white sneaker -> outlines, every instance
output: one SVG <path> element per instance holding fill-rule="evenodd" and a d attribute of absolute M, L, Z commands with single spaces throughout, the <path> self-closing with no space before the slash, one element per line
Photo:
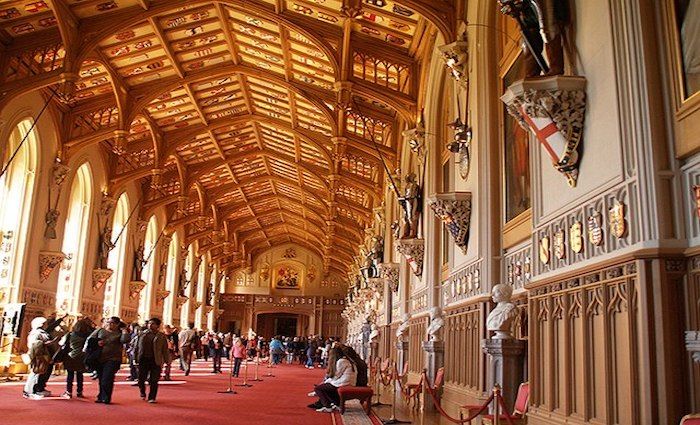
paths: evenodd
<path fill-rule="evenodd" d="M 338 410 L 339 412 L 340 408 L 337 405 L 333 404 L 331 404 L 331 409 L 334 410 Z"/>
<path fill-rule="evenodd" d="M 310 392 L 306 395 L 309 397 L 315 397 L 316 395 L 315 391 L 311 391 L 313 392 Z"/>
<path fill-rule="evenodd" d="M 322 407 L 322 408 L 315 410 L 318 412 L 327 413 L 331 413 L 335 410 L 333 408 L 329 407 Z"/>
<path fill-rule="evenodd" d="M 39 393 L 31 393 L 33 394 L 29 394 L 28 398 L 31 400 L 40 400 L 44 398 L 44 395 L 43 395 Z"/>

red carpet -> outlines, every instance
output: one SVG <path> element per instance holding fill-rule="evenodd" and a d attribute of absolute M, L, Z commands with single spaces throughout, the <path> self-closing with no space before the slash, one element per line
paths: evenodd
<path fill-rule="evenodd" d="M 28 400 L 21 397 L 23 382 L 0 384 L 0 425 L 23 425 L 38 424 L 55 425 L 72 424 L 125 425 L 129 424 L 212 425 L 238 423 L 276 425 L 329 425 L 333 423 L 331 414 L 319 413 L 305 406 L 315 400 L 306 395 L 323 376 L 322 369 L 308 370 L 299 365 L 284 365 L 271 369 L 261 366 L 258 371 L 263 382 L 251 382 L 253 388 L 233 387 L 238 394 L 218 394 L 228 387 L 227 366 L 220 375 L 211 374 L 209 364 L 197 361 L 190 376 L 185 378 L 181 371 L 173 372 L 173 383 L 159 387 L 158 404 L 149 404 L 139 398 L 139 390 L 123 380 L 127 375 L 124 365 L 118 375 L 112 405 L 103 405 L 94 403 L 98 383 L 86 376 L 85 399 L 65 400 L 54 396 L 41 400 Z M 65 390 L 65 376 L 53 376 L 47 388 L 57 397 Z M 255 367 L 251 364 L 249 372 L 252 379 Z M 271 371 L 275 377 L 264 376 Z M 234 384 L 243 382 L 234 378 Z"/>

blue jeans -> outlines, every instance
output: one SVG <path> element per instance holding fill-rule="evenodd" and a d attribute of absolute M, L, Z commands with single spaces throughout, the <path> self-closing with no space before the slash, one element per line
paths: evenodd
<path fill-rule="evenodd" d="M 83 372 L 79 372 L 71 370 L 67 370 L 66 390 L 68 393 L 72 393 L 73 385 L 74 377 L 77 384 L 77 394 L 83 394 Z"/>
<path fill-rule="evenodd" d="M 307 366 L 313 367 L 314 362 L 313 360 L 313 356 L 312 354 L 310 355 L 307 353 L 306 367 Z"/>
<path fill-rule="evenodd" d="M 109 404 L 111 401 L 114 385 L 115 376 L 120 367 L 120 362 L 112 360 L 107 360 L 99 365 L 98 371 L 99 387 L 99 393 L 97 399 Z"/>

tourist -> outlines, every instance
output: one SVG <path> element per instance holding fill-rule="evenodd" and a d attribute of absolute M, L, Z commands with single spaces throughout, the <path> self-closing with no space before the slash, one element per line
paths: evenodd
<path fill-rule="evenodd" d="M 309 369 L 314 369 L 314 364 L 316 353 L 318 349 L 318 341 L 314 336 L 310 336 L 306 350 L 306 355 L 307 357 L 305 367 Z"/>
<path fill-rule="evenodd" d="M 158 383 L 163 364 L 170 363 L 170 353 L 168 347 L 167 336 L 163 333 L 159 331 L 161 324 L 161 320 L 157 318 L 153 318 L 148 321 L 146 329 L 139 334 L 134 352 L 134 356 L 138 365 L 138 384 L 141 398 L 146 400 L 145 383 L 146 377 L 148 377 L 149 384 L 148 403 L 155 403 L 158 390 Z"/>
<path fill-rule="evenodd" d="M 343 353 L 350 361 L 354 363 L 357 369 L 357 377 L 355 386 L 363 386 L 363 387 L 368 385 L 368 368 L 367 364 L 352 347 L 344 345 L 339 345 L 339 347 L 343 352 Z"/>
<path fill-rule="evenodd" d="M 248 360 L 252 360 L 256 355 L 257 339 L 253 338 L 249 338 L 248 342 L 247 343 L 247 350 Z"/>
<path fill-rule="evenodd" d="M 345 386 L 355 386 L 357 378 L 357 369 L 350 359 L 346 357 L 341 348 L 336 347 L 331 350 L 330 356 L 334 359 L 338 359 L 333 363 L 329 363 L 329 367 L 327 371 L 328 378 L 322 384 L 315 386 L 315 393 L 319 398 L 318 404 L 321 406 L 316 411 L 329 413 L 336 409 L 339 402 L 338 388 Z"/>
<path fill-rule="evenodd" d="M 31 330 L 28 336 L 27 344 L 29 349 L 27 354 L 29 358 L 29 375 L 25 384 L 23 394 L 24 398 L 36 399 L 40 399 L 51 395 L 50 391 L 46 391 L 45 387 L 49 377 L 53 369 L 51 362 L 52 354 L 49 347 L 56 342 L 44 328 L 48 320 L 44 317 L 36 317 L 31 322 Z"/>
<path fill-rule="evenodd" d="M 284 351 L 281 341 L 279 336 L 276 336 L 271 339 L 269 346 L 271 364 L 278 365 L 281 361 L 281 357 Z"/>
<path fill-rule="evenodd" d="M 167 381 L 171 381 L 171 374 L 172 360 L 179 357 L 178 350 L 178 334 L 176 331 L 177 329 L 167 324 L 164 328 L 164 334 L 166 335 L 168 348 L 170 354 L 164 365 L 163 376 L 163 380 Z"/>
<path fill-rule="evenodd" d="M 129 326 L 130 332 L 130 340 L 127 349 L 127 358 L 128 356 L 130 375 L 125 379 L 128 381 L 136 381 L 138 378 L 138 369 L 135 363 L 134 354 L 135 347 L 139 334 L 142 329 L 138 322 L 134 322 Z"/>
<path fill-rule="evenodd" d="M 198 335 L 194 329 L 195 323 L 190 322 L 187 329 L 181 331 L 178 335 L 181 369 L 185 371 L 185 376 L 188 376 L 190 372 L 192 357 L 197 346 Z"/>
<path fill-rule="evenodd" d="M 223 346 L 224 348 L 223 355 L 226 359 L 230 359 L 230 352 L 232 347 L 234 336 L 231 332 L 228 332 L 223 335 Z"/>
<path fill-rule="evenodd" d="M 203 347 L 202 352 L 201 354 L 204 360 L 204 361 L 208 361 L 209 356 L 210 354 L 209 345 L 210 337 L 210 333 L 202 333 L 201 337 L 200 338 L 201 347 Z"/>
<path fill-rule="evenodd" d="M 221 368 L 221 362 L 223 354 L 223 341 L 220 335 L 215 333 L 209 335 L 208 342 L 208 347 L 209 353 L 212 358 L 213 369 L 211 373 L 222 373 Z"/>
<path fill-rule="evenodd" d="M 240 367 L 244 357 L 245 357 L 245 346 L 240 338 L 236 338 L 233 343 L 232 353 L 234 360 L 234 367 L 232 373 L 235 378 L 239 376 Z"/>
<path fill-rule="evenodd" d="M 111 404 L 115 376 L 120 367 L 122 358 L 123 347 L 130 339 L 129 331 L 126 325 L 122 323 L 119 317 L 113 316 L 106 321 L 105 327 L 97 329 L 90 335 L 88 339 L 97 339 L 97 345 L 101 348 L 97 368 L 99 383 L 99 393 L 95 402 L 98 403 Z"/>
<path fill-rule="evenodd" d="M 84 385 L 83 374 L 86 370 L 85 362 L 85 356 L 83 349 L 86 340 L 93 330 L 91 320 L 87 318 L 82 318 L 75 323 L 71 332 L 66 335 L 66 343 L 69 348 L 67 356 L 63 362 L 64 367 L 67 371 L 66 390 L 61 397 L 69 399 L 72 398 L 73 382 L 76 381 L 76 394 L 77 398 L 84 398 L 83 393 Z"/>

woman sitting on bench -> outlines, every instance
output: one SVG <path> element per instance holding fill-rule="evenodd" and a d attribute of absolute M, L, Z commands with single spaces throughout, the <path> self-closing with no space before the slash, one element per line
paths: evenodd
<path fill-rule="evenodd" d="M 331 349 L 329 357 L 329 363 L 327 371 L 327 377 L 323 383 L 315 387 L 315 392 L 319 399 L 318 401 L 308 407 L 314 407 L 318 405 L 317 412 L 329 413 L 338 408 L 339 401 L 338 388 L 345 386 L 355 386 L 357 378 L 357 369 L 354 363 L 344 355 L 342 348 L 335 347 Z"/>

